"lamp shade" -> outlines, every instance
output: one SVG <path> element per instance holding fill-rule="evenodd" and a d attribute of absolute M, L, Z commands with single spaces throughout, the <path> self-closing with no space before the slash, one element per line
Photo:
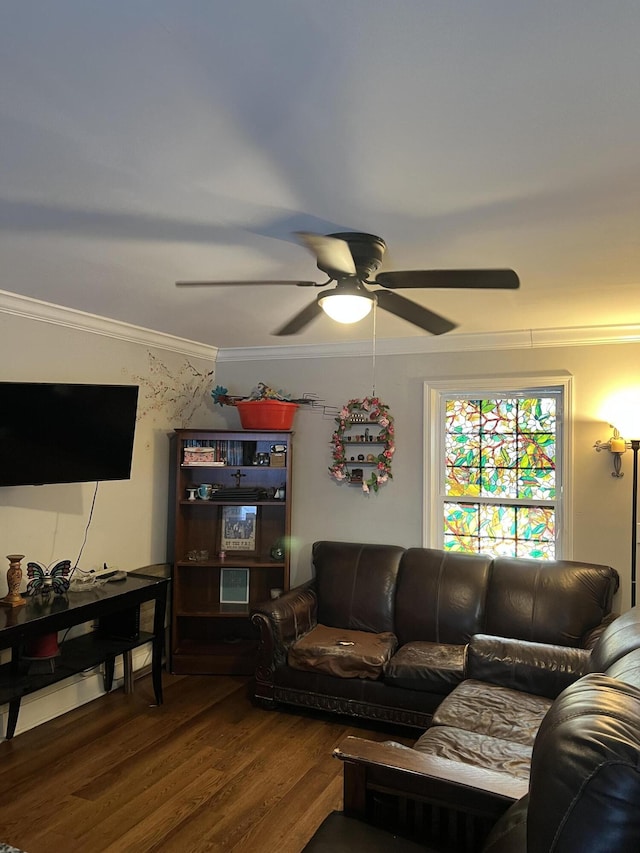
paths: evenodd
<path fill-rule="evenodd" d="M 627 440 L 640 439 L 640 389 L 634 389 L 617 394 L 607 402 L 607 419 L 619 432 L 622 437 Z"/>
<path fill-rule="evenodd" d="M 337 293 L 319 297 L 318 301 L 324 312 L 335 321 L 346 324 L 357 322 L 369 314 L 373 306 L 373 298 L 369 296 L 351 294 Z"/>

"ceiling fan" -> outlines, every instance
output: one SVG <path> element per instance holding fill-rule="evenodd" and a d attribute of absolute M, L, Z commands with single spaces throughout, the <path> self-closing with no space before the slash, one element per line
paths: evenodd
<path fill-rule="evenodd" d="M 314 300 L 273 333 L 278 337 L 299 333 L 324 310 L 332 318 L 344 323 L 356 322 L 368 314 L 374 304 L 434 335 L 444 334 L 455 328 L 456 324 L 395 292 L 399 289 L 421 288 L 470 289 L 519 289 L 519 278 L 511 269 L 387 271 L 372 277 L 380 266 L 387 246 L 382 238 L 366 233 L 346 232 L 323 235 L 306 232 L 296 232 L 296 236 L 315 255 L 318 268 L 329 276 L 327 281 L 320 283 L 309 281 L 223 281 L 177 282 L 177 286 L 194 286 L 291 285 L 323 288 L 335 281 L 335 287 L 321 291 Z"/>

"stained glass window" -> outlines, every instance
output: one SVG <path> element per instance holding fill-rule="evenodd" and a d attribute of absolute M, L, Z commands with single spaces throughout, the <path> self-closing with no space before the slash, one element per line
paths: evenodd
<path fill-rule="evenodd" d="M 447 550 L 489 553 L 498 556 L 516 556 L 555 560 L 557 556 L 558 497 L 561 492 L 561 437 L 563 396 L 560 389 L 529 389 L 526 393 L 516 392 L 472 396 L 442 393 L 440 401 L 442 468 L 439 503 L 443 524 L 442 547 Z"/>

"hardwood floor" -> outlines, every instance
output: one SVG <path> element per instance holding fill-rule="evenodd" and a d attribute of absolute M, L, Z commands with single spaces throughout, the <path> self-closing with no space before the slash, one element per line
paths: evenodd
<path fill-rule="evenodd" d="M 121 689 L 0 745 L 0 840 L 32 853 L 151 853 L 196 853 L 200 851 L 299 853 L 325 816 L 342 805 L 342 764 L 332 757 L 332 750 L 348 733 L 383 741 L 392 738 L 407 744 L 415 740 L 408 731 L 375 730 L 349 719 L 286 710 L 268 711 L 254 706 L 248 697 L 249 678 L 218 676 L 173 676 L 164 674 L 164 705 L 153 708 L 153 693 L 149 676 L 136 681 L 134 694 L 125 695 Z"/>

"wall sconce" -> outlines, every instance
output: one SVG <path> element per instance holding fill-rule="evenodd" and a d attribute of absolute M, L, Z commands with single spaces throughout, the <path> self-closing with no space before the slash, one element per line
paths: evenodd
<path fill-rule="evenodd" d="M 613 462 L 614 470 L 610 476 L 617 478 L 621 478 L 625 475 L 621 471 L 621 457 L 627 448 L 627 442 L 620 435 L 619 430 L 611 425 L 614 431 L 613 434 L 607 442 L 602 442 L 599 440 L 593 445 L 597 452 L 604 450 L 610 451 L 613 455 Z"/>

